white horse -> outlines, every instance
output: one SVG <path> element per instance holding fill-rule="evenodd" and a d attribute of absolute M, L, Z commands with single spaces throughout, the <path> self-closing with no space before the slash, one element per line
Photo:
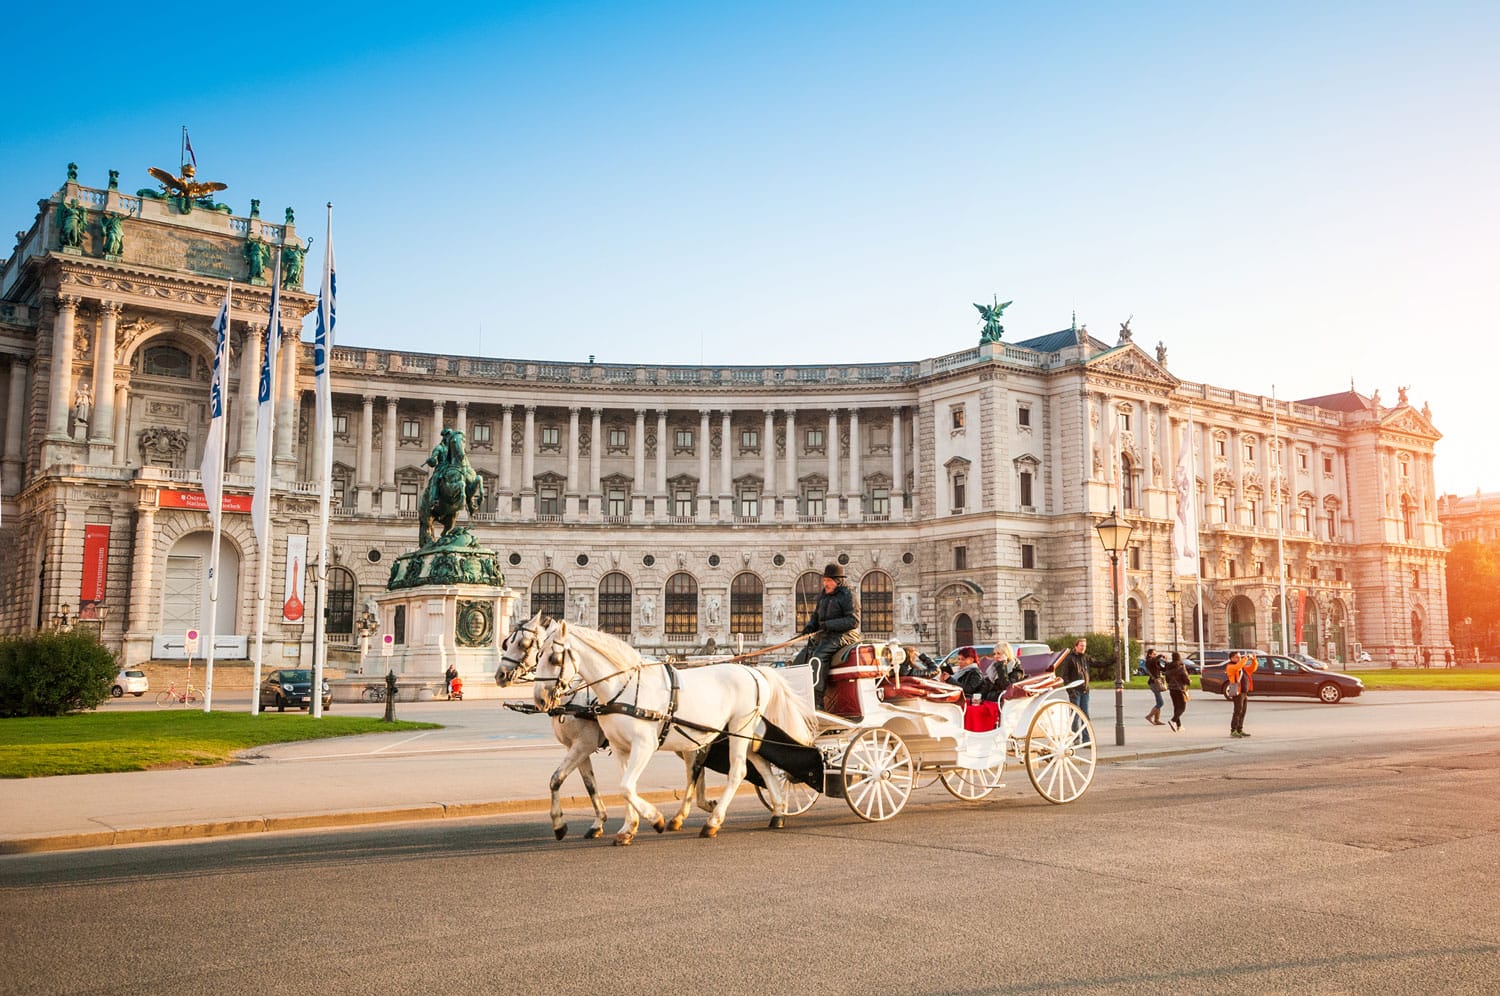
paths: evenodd
<path fill-rule="evenodd" d="M 638 780 L 658 748 L 694 756 L 721 735 L 728 735 L 728 783 L 699 835 L 714 838 L 744 777 L 753 741 L 766 735 L 768 721 L 803 746 L 812 747 L 816 724 L 814 712 L 773 671 L 727 663 L 677 670 L 661 663 L 648 663 L 628 644 L 604 632 L 562 622 L 548 651 L 537 662 L 535 697 L 539 708 L 551 709 L 578 691 L 589 689 L 600 703 L 597 720 L 622 764 L 621 788 L 630 807 L 615 844 L 628 846 L 634 839 L 643 815 L 659 833 L 667 829 L 666 819 L 637 790 Z M 772 797 L 772 827 L 784 826 L 786 801 L 777 778 L 766 777 L 766 790 Z M 755 757 L 756 768 L 766 775 L 765 764 Z"/>
<path fill-rule="evenodd" d="M 588 691 L 558 700 L 554 706 L 543 704 L 543 681 L 534 688 L 534 702 L 537 708 L 548 713 L 554 737 L 565 749 L 564 758 L 549 779 L 551 803 L 550 812 L 555 837 L 560 840 L 566 836 L 568 827 L 562 811 L 561 786 L 573 771 L 578 770 L 595 813 L 594 820 L 584 835 L 587 840 L 602 836 L 607 817 L 607 811 L 599 794 L 591 756 L 608 744 L 600 724 L 589 714 L 596 697 Z M 542 622 L 542 613 L 538 613 L 512 631 L 502 644 L 502 658 L 495 675 L 496 684 L 503 686 L 533 677 L 539 659 L 547 653 L 560 628 L 557 621 Z M 682 827 L 695 800 L 702 811 L 711 811 L 712 806 L 707 797 L 695 751 L 682 754 L 689 782 L 685 789 L 680 810 L 667 825 L 674 832 Z M 568 705 L 579 706 L 578 711 L 569 711 Z"/>

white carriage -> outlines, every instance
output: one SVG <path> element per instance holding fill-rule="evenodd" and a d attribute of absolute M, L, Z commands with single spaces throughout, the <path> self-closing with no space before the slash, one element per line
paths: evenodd
<path fill-rule="evenodd" d="M 899 673 L 907 654 L 898 644 L 865 642 L 841 651 L 829 673 L 823 703 L 816 703 L 819 728 L 816 744 L 823 758 L 823 791 L 775 772 L 787 797 L 788 816 L 807 811 L 822 794 L 842 797 L 857 816 L 868 821 L 882 821 L 899 814 L 924 775 L 934 775 L 957 798 L 968 801 L 982 800 L 1000 787 L 1008 758 L 1023 766 L 1032 785 L 1046 801 L 1060 805 L 1079 798 L 1091 783 L 1097 759 L 1095 737 L 1087 716 L 1068 699 L 1062 680 L 1048 671 L 1008 687 L 997 705 L 965 702 L 963 690 L 955 685 Z M 781 673 L 805 694 L 812 697 L 811 668 L 787 668 Z M 760 792 L 763 804 L 771 805 L 768 793 Z"/>

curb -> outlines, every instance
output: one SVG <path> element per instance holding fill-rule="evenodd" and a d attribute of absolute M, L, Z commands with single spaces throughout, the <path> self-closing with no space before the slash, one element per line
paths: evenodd
<path fill-rule="evenodd" d="M 550 812 L 550 798 L 416 804 L 393 807 L 316 812 L 278 816 L 209 820 L 170 825 L 123 827 L 103 830 L 0 839 L 0 855 L 26 854 L 204 839 L 286 831 L 356 827 L 387 823 L 399 823 Z M 1221 745 L 1123 753 L 1097 759 L 1099 765 L 1220 751 Z M 677 803 L 683 798 L 680 789 L 641 793 L 652 804 Z M 590 806 L 587 795 L 563 796 L 564 807 L 581 808 Z M 625 799 L 621 793 L 600 796 L 607 807 L 624 807 Z M 754 794 L 754 787 L 746 783 L 736 795 Z"/>

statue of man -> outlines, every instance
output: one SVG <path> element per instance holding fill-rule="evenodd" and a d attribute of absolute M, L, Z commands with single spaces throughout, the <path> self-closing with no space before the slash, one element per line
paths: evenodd
<path fill-rule="evenodd" d="M 122 221 L 121 216 L 112 212 L 106 212 L 101 218 L 101 225 L 103 237 L 103 251 L 105 255 L 118 256 L 122 254 L 123 246 Z"/>
<path fill-rule="evenodd" d="M 243 253 L 248 265 L 250 279 L 255 280 L 263 279 L 264 270 L 270 251 L 263 240 L 256 238 L 252 238 L 247 240 L 244 246 Z"/>
<path fill-rule="evenodd" d="M 303 282 L 303 271 L 306 249 L 292 245 L 283 247 L 282 260 L 283 258 L 282 285 L 283 289 L 301 290 Z"/>
<path fill-rule="evenodd" d="M 61 245 L 65 248 L 78 249 L 82 247 L 83 235 L 87 221 L 87 210 L 75 198 L 67 203 L 59 205 L 58 214 Z"/>
<path fill-rule="evenodd" d="M 80 385 L 75 395 L 73 409 L 75 422 L 81 425 L 87 425 L 90 416 L 92 403 L 92 391 L 90 385 L 86 382 Z"/>

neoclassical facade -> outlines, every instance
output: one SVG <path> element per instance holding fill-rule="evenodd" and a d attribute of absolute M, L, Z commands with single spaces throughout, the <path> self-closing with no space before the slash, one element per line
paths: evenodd
<path fill-rule="evenodd" d="M 1281 642 L 1277 562 L 1281 550 L 1309 653 L 1347 659 L 1357 642 L 1375 654 L 1447 643 L 1444 551 L 1431 469 L 1436 432 L 1427 411 L 1350 391 L 1295 403 L 1180 379 L 1167 368 L 1165 348 L 1143 351 L 1124 328 L 1113 345 L 1072 329 L 899 363 L 710 367 L 479 358 L 337 345 L 333 352 L 334 430 L 329 629 L 334 644 L 347 644 L 365 598 L 384 587 L 392 559 L 414 547 L 423 465 L 442 426 L 463 428 L 488 496 L 476 530 L 501 556 L 521 613 L 537 608 L 618 633 L 654 653 L 777 644 L 795 635 L 824 562 L 839 558 L 863 598 L 865 632 L 935 649 L 978 640 L 1031 639 L 1113 627 L 1108 563 L 1093 526 L 1117 505 L 1133 524 L 1123 593 L 1132 632 L 1168 646 L 1178 617 L 1184 645 L 1200 626 L 1209 644 L 1270 647 Z M 270 661 L 309 660 L 311 587 L 297 569 L 318 546 L 310 347 L 286 335 L 278 403 L 273 542 L 259 550 L 246 511 L 254 460 L 255 358 L 267 324 L 269 267 L 256 276 L 255 245 L 301 251 L 290 210 L 285 225 L 69 181 L 49 198 L 0 271 L 0 401 L 4 446 L 0 631 L 27 632 L 81 616 L 132 663 L 172 651 L 172 640 L 204 620 L 209 533 L 198 474 L 205 437 L 212 320 L 228 279 L 235 280 L 228 481 L 218 607 L 225 656 L 239 656 L 253 626 L 259 558 L 271 558 Z M 1175 578 L 1182 608 L 1171 608 L 1174 472 L 1185 426 L 1192 426 L 1192 472 L 1200 516 L 1202 595 L 1193 578 Z M 282 295 L 283 324 L 295 331 L 316 303 L 295 277 Z M 1114 447 L 1123 451 L 1123 475 L 1113 484 Z"/>

